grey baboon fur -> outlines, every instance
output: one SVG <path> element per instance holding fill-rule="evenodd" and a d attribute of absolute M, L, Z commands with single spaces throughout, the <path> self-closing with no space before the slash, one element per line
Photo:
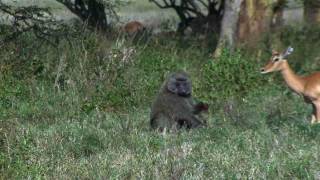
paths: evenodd
<path fill-rule="evenodd" d="M 179 129 L 183 127 L 188 129 L 193 128 L 199 127 L 206 126 L 206 121 L 202 113 L 208 111 L 208 105 L 204 103 L 195 101 L 192 96 L 192 84 L 190 78 L 186 72 L 177 72 L 170 74 L 163 84 L 160 90 L 158 95 L 152 104 L 150 120 L 151 126 L 153 129 L 157 129 L 161 131 L 165 129 L 170 130 L 174 130 Z"/>

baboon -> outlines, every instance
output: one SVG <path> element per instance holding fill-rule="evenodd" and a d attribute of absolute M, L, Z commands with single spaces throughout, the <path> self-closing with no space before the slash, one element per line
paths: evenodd
<path fill-rule="evenodd" d="M 187 129 L 206 126 L 206 121 L 201 113 L 208 112 L 208 104 L 201 102 L 196 102 L 192 96 L 192 86 L 191 81 L 189 77 L 186 72 L 182 71 L 170 74 L 163 84 L 158 95 L 152 105 L 150 119 L 151 126 L 153 129 L 157 129 L 161 131 L 165 129 L 170 130 L 176 130 L 182 128 L 187 128 Z"/>

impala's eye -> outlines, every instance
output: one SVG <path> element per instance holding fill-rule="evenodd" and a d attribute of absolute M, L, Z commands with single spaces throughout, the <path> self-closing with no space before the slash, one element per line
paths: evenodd
<path fill-rule="evenodd" d="M 279 59 L 281 58 L 277 57 L 273 59 L 275 62 L 281 60 Z"/>

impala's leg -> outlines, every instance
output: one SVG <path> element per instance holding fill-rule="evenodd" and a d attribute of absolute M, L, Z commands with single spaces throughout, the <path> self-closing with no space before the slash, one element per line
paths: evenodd
<path fill-rule="evenodd" d="M 320 101 L 319 100 L 313 103 L 316 103 L 314 104 L 316 108 L 316 123 L 320 123 Z"/>
<path fill-rule="evenodd" d="M 317 115 L 317 109 L 315 103 L 311 103 L 313 108 L 313 110 L 311 120 L 311 124 L 313 124 L 317 122 L 316 113 Z"/>

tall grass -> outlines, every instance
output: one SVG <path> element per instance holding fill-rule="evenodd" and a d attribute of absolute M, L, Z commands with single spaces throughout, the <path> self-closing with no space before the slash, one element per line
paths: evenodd
<path fill-rule="evenodd" d="M 310 179 L 319 178 L 319 132 L 320 125 L 309 125 L 311 107 L 303 103 L 303 99 L 287 90 L 280 77 L 273 75 L 261 76 L 258 71 L 264 60 L 240 51 L 233 54 L 224 53 L 220 59 L 211 60 L 206 48 L 172 39 L 152 39 L 147 46 L 135 45 L 122 41 L 110 41 L 100 35 L 87 33 L 69 42 L 61 41 L 56 48 L 45 44 L 39 45 L 32 35 L 26 35 L 17 43 L 8 44 L 7 48 L 0 49 L 0 179 L 48 178 L 59 179 L 71 178 L 110 179 L 206 179 L 225 178 L 280 179 L 287 178 Z M 149 130 L 149 119 L 150 105 L 166 75 L 178 69 L 187 70 L 191 75 L 194 86 L 194 96 L 210 103 L 210 113 L 209 126 L 206 128 L 180 132 L 176 134 L 160 134 Z M 297 43 L 297 52 L 302 52 L 303 44 L 310 39 L 299 40 L 288 38 L 286 44 Z M 316 64 L 317 48 L 309 46 L 314 49 L 308 63 Z M 315 69 L 306 65 L 302 68 L 308 70 Z M 297 71 L 301 71 L 302 67 L 294 66 Z M 263 57 L 267 57 L 269 52 L 263 52 Z M 299 61 L 293 57 L 293 62 Z"/>

